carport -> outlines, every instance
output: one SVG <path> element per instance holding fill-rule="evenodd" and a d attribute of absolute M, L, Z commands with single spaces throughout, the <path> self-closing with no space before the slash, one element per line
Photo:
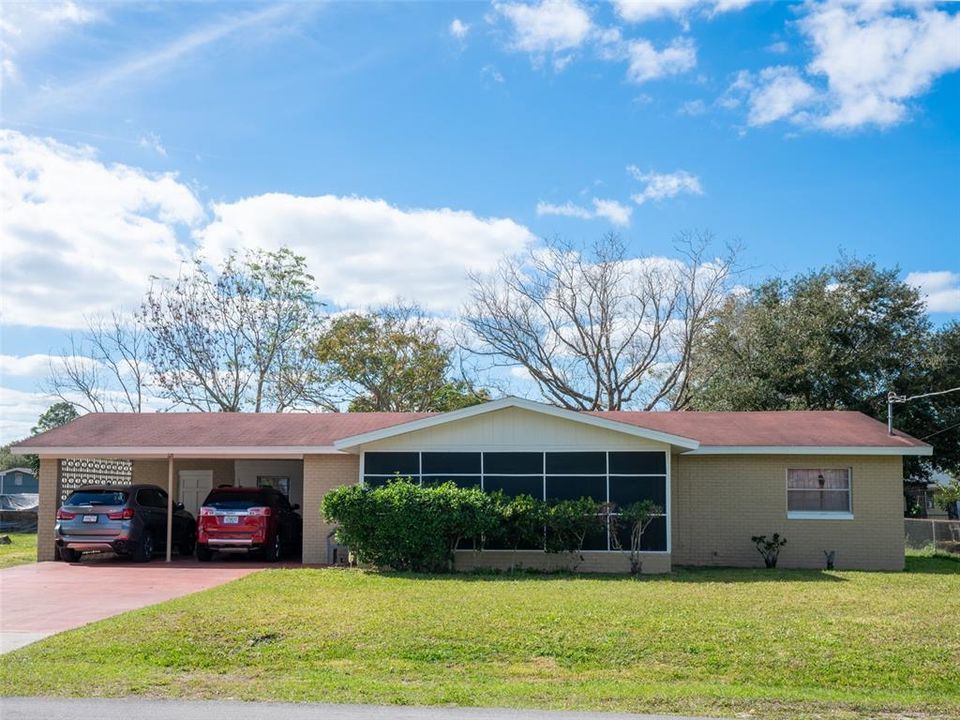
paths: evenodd
<path fill-rule="evenodd" d="M 58 506 L 72 489 L 85 485 L 114 485 L 151 484 L 165 489 L 167 494 L 167 518 L 165 558 L 168 563 L 172 560 L 173 534 L 172 529 L 174 504 L 180 502 L 196 518 L 201 503 L 212 488 L 227 486 L 257 486 L 270 485 L 282 490 L 293 502 L 302 503 L 303 463 L 302 454 L 288 454 L 265 448 L 260 451 L 239 452 L 233 451 L 228 455 L 206 450 L 200 455 L 197 449 L 178 447 L 160 447 L 148 453 L 145 448 L 123 453 L 83 448 L 71 450 L 68 457 L 50 457 L 41 454 L 41 473 L 48 476 L 48 484 L 54 485 L 52 495 Z M 48 527 L 42 518 L 40 527 Z"/>
<path fill-rule="evenodd" d="M 292 503 L 300 504 L 303 521 L 303 562 L 327 563 L 330 528 L 319 515 L 320 498 L 331 487 L 358 481 L 358 454 L 335 449 L 335 439 L 407 422 L 423 415 L 398 413 L 315 414 L 165 413 L 92 413 L 53 430 L 32 437 L 11 448 L 14 453 L 40 456 L 38 530 L 38 561 L 56 560 L 53 532 L 56 512 L 66 491 L 83 484 L 152 484 L 167 490 L 167 561 L 172 560 L 172 505 L 180 500 L 193 512 L 211 488 L 226 485 L 249 486 L 268 483 L 286 492 Z"/>

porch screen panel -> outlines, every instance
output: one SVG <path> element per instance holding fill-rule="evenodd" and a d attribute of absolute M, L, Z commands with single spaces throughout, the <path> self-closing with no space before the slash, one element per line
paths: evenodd
<path fill-rule="evenodd" d="M 643 533 L 641 539 L 641 550 L 646 551 L 665 551 L 667 546 L 666 537 L 666 516 L 659 516 L 653 518 L 647 528 Z M 618 536 L 622 548 L 626 550 L 630 548 L 630 529 L 627 527 L 619 527 Z"/>
<path fill-rule="evenodd" d="M 484 490 L 488 492 L 502 491 L 508 497 L 515 497 L 521 495 L 528 495 L 539 500 L 543 500 L 543 476 L 511 476 L 507 475 L 499 476 L 484 475 Z"/>
<path fill-rule="evenodd" d="M 663 552 L 667 550 L 666 509 L 667 493 L 666 476 L 667 458 L 663 451 L 501 452 L 370 452 L 364 454 L 364 481 L 369 488 L 383 485 L 400 475 L 427 486 L 451 481 L 460 487 L 480 487 L 487 492 L 501 492 L 509 498 L 526 494 L 549 503 L 586 498 L 606 504 L 603 528 L 585 539 L 584 550 L 615 550 L 608 535 L 617 515 L 617 508 L 648 499 L 662 509 L 643 534 L 642 550 Z M 503 543 L 488 537 L 486 548 L 503 549 Z M 629 535 L 621 537 L 624 547 L 629 547 Z"/>

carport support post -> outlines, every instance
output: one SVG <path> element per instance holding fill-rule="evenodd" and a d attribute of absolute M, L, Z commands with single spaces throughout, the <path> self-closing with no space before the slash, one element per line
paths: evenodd
<path fill-rule="evenodd" d="M 171 453 L 168 457 L 168 493 L 166 527 L 166 562 L 171 562 L 172 558 L 172 538 L 173 516 L 173 493 L 174 463 L 173 456 Z"/>

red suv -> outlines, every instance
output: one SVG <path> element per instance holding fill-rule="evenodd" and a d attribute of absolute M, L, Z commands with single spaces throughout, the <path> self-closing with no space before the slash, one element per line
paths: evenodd
<path fill-rule="evenodd" d="M 300 507 L 295 504 L 291 505 L 282 493 L 273 488 L 221 487 L 211 491 L 203 503 L 198 516 L 196 554 L 199 561 L 209 561 L 216 550 L 243 550 L 260 552 L 267 561 L 277 561 L 285 552 L 294 552 L 301 547 L 302 531 L 302 517 L 294 511 Z"/>

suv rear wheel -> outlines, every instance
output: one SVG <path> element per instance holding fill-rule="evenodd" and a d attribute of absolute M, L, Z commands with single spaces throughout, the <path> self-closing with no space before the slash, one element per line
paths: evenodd
<path fill-rule="evenodd" d="M 143 538 L 139 544 L 135 546 L 132 552 L 132 558 L 134 562 L 143 563 L 147 562 L 152 558 L 154 547 L 153 538 L 149 533 L 145 532 Z"/>
<path fill-rule="evenodd" d="M 80 561 L 82 553 L 79 551 L 64 547 L 59 549 L 59 556 L 62 561 L 70 563 L 75 563 Z"/>
<path fill-rule="evenodd" d="M 265 560 L 269 562 L 275 562 L 280 559 L 282 548 L 282 541 L 279 532 L 276 532 L 272 541 L 269 545 L 265 546 L 263 551 Z"/>
<path fill-rule="evenodd" d="M 213 552 L 207 545 L 199 544 L 196 547 L 196 554 L 198 561 L 207 562 L 211 560 L 213 555 Z"/>

